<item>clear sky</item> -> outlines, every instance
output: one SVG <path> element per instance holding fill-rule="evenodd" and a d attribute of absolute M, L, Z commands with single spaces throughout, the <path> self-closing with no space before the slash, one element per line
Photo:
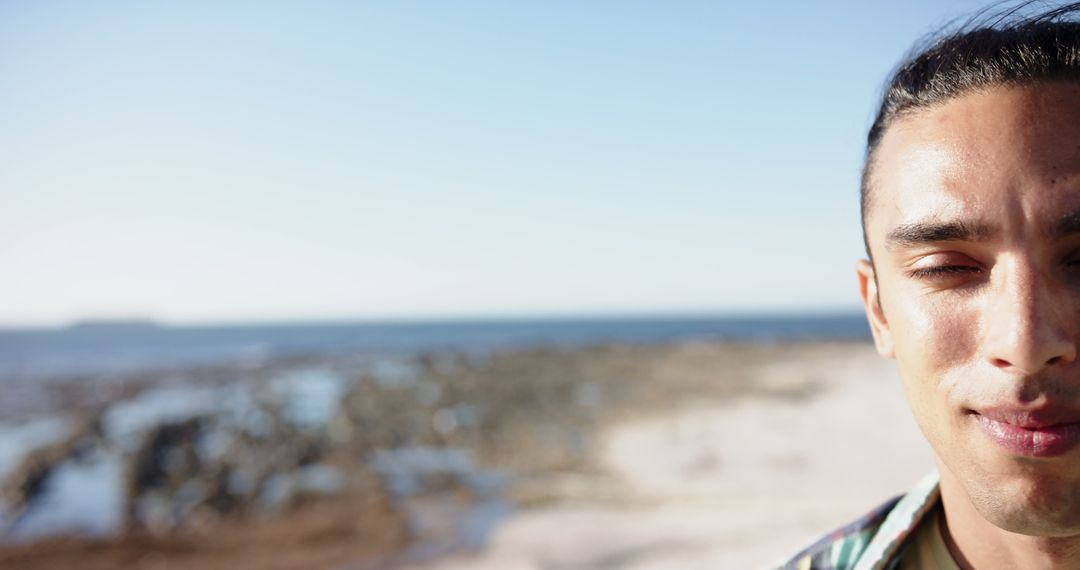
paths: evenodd
<path fill-rule="evenodd" d="M 857 182 L 865 134 L 884 76 L 917 37 L 983 3 L 921 0 L 906 2 L 578 2 L 274 2 L 270 1 L 96 2 L 0 2 L 0 325 L 55 325 L 81 318 L 151 317 L 176 322 L 829 310 L 857 308 L 853 264 L 863 252 L 858 221 Z"/>

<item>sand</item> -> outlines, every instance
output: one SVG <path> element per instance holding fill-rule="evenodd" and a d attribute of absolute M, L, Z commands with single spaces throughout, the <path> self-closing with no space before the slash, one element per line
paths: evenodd
<path fill-rule="evenodd" d="M 757 367 L 755 383 L 780 389 L 813 383 L 818 389 L 803 397 L 758 396 L 725 402 L 687 403 L 652 416 L 616 421 L 604 431 L 599 474 L 570 476 L 560 483 L 562 498 L 554 503 L 522 511 L 500 526 L 484 549 L 415 568 L 431 570 L 619 570 L 747 568 L 766 567 L 907 488 L 933 468 L 933 456 L 908 412 L 894 363 L 879 357 L 869 344 L 825 345 L 797 358 Z"/>

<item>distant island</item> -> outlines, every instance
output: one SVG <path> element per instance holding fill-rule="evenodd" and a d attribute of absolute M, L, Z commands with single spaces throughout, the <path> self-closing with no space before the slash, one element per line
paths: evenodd
<path fill-rule="evenodd" d="M 134 318 L 130 319 L 89 319 L 77 321 L 71 324 L 66 329 L 72 331 L 130 331 L 134 332 L 141 331 L 159 330 L 162 328 L 160 324 L 150 319 L 145 319 Z"/>

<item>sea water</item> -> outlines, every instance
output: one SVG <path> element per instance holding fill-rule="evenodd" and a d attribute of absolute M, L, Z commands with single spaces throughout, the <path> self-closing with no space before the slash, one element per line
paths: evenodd
<path fill-rule="evenodd" d="M 603 343 L 660 343 L 691 339 L 719 339 L 745 341 L 870 338 L 865 318 L 857 313 L 825 316 L 782 316 L 711 318 L 635 318 L 460 321 L 381 323 L 329 323 L 234 326 L 78 326 L 61 329 L 0 329 L 0 386 L 7 397 L 16 397 L 19 381 L 69 375 L 130 373 L 145 370 L 223 363 L 231 365 L 262 362 L 282 355 L 357 352 L 377 354 L 409 354 L 440 350 L 483 351 L 526 346 L 567 346 Z"/>

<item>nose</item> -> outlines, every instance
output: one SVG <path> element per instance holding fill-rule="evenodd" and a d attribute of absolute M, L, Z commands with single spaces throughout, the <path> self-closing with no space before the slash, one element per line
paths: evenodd
<path fill-rule="evenodd" d="M 1048 367 L 1071 364 L 1077 357 L 1077 326 L 1074 310 L 1076 306 L 1075 292 L 1054 283 L 1036 272 L 1018 268 L 1003 275 L 1000 280 L 990 285 L 993 290 L 986 317 L 987 354 L 994 366 L 1020 374 L 1033 375 Z"/>

